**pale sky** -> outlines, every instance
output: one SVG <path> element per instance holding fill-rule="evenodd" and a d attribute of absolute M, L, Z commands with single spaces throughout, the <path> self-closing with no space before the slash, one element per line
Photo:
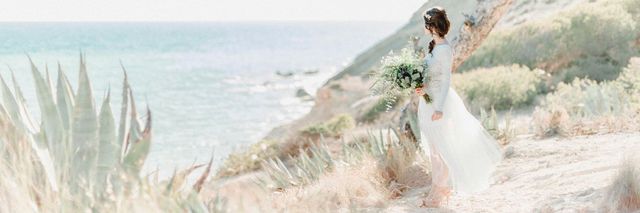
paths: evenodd
<path fill-rule="evenodd" d="M 258 20 L 269 21 L 277 20 L 292 21 L 327 20 L 363 20 L 386 21 L 404 21 L 427 0 L 0 0 L 0 22 L 19 21 L 254 21 Z"/>

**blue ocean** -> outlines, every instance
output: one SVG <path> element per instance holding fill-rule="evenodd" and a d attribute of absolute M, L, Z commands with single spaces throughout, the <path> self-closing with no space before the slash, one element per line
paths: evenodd
<path fill-rule="evenodd" d="M 144 110 L 148 105 L 153 115 L 153 141 L 151 153 L 146 164 L 147 172 L 159 168 L 163 176 L 172 173 L 174 168 L 183 168 L 197 162 L 206 162 L 212 155 L 218 164 L 230 153 L 259 140 L 273 128 L 302 116 L 311 109 L 313 101 L 296 98 L 296 91 L 303 89 L 311 94 L 329 78 L 350 62 L 356 55 L 395 31 L 401 23 L 389 22 L 226 22 L 204 23 L 0 23 L 0 73 L 6 79 L 10 78 L 9 67 L 13 70 L 27 99 L 30 110 L 37 119 L 40 115 L 27 56 L 31 57 L 42 72 L 47 68 L 55 80 L 59 62 L 75 87 L 77 79 L 80 53 L 85 54 L 97 104 L 111 91 L 112 108 L 118 116 L 123 75 L 120 62 L 127 70 L 139 111 L 144 115 Z"/>

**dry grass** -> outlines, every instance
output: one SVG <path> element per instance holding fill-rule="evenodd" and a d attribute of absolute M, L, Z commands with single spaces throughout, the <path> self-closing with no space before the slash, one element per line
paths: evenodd
<path fill-rule="evenodd" d="M 569 136 L 571 131 L 570 132 L 569 116 L 565 109 L 563 108 L 544 110 L 540 108 L 536 108 L 532 116 L 533 122 L 533 130 L 536 135 L 540 137 L 547 137 L 556 135 L 565 136 Z"/>
<path fill-rule="evenodd" d="M 419 152 L 417 144 L 405 138 L 400 138 L 399 140 L 395 140 L 388 134 L 386 146 L 386 153 L 378 158 L 379 172 L 385 181 L 385 184 L 392 194 L 392 198 L 400 197 L 404 192 L 413 187 L 419 187 L 427 185 L 430 179 L 425 168 L 426 165 L 422 158 L 419 158 Z"/>
<path fill-rule="evenodd" d="M 255 182 L 267 198 L 259 202 L 254 202 L 254 207 L 260 211 L 285 212 L 300 212 L 312 210 L 316 212 L 327 212 L 378 211 L 385 208 L 388 201 L 400 197 L 407 189 L 426 187 L 430 181 L 426 161 L 420 157 L 420 151 L 414 142 L 396 136 L 391 130 L 381 131 L 377 134 L 369 133 L 367 138 L 349 143 L 343 143 L 343 151 L 331 157 L 329 148 L 321 143 L 299 151 L 301 154 L 285 163 L 277 158 L 264 161 L 262 168 L 264 172 Z M 238 203 L 243 204 L 238 199 L 243 196 L 236 196 L 229 198 L 233 204 L 232 209 L 240 209 Z"/>
<path fill-rule="evenodd" d="M 605 199 L 601 205 L 601 210 L 605 212 L 636 212 L 640 211 L 640 163 L 637 161 L 627 160 L 621 167 L 617 176 L 610 187 L 608 188 Z"/>
<path fill-rule="evenodd" d="M 384 181 L 378 170 L 376 160 L 372 158 L 368 158 L 363 160 L 361 165 L 351 166 L 342 166 L 338 167 L 333 171 L 322 175 L 314 184 L 301 188 L 290 188 L 280 192 L 274 192 L 272 197 L 273 211 L 279 212 L 283 211 L 290 212 L 307 212 L 311 211 L 316 212 L 334 212 L 338 211 L 343 212 L 348 212 L 370 210 L 384 208 L 389 196 L 389 192 L 385 187 Z"/>

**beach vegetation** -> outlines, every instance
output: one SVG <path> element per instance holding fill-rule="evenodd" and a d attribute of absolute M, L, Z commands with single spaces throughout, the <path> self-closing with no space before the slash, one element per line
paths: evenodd
<path fill-rule="evenodd" d="M 639 58 L 633 58 L 618 79 L 612 81 L 598 82 L 588 79 L 576 79 L 570 83 L 560 83 L 554 92 L 547 95 L 542 103 L 535 109 L 533 116 L 534 132 L 541 137 L 559 134 L 565 136 L 592 134 L 607 132 L 637 130 L 640 110 L 640 103 L 637 90 L 640 76 L 640 62 Z"/>
<path fill-rule="evenodd" d="M 26 102 L 20 87 L 12 76 L 13 91 L 8 85 L 4 78 L 0 78 L 0 151 L 0 190 L 0 212 L 157 212 L 161 211 L 176 212 L 194 211 L 199 213 L 208 211 L 204 201 L 200 199 L 198 195 L 209 175 L 212 163 L 195 165 L 184 170 L 176 171 L 170 179 L 165 181 L 158 181 L 156 171 L 145 177 L 141 174 L 151 146 L 152 122 L 151 112 L 147 107 L 146 115 L 141 117 L 137 112 L 134 98 L 125 73 L 120 110 L 120 117 L 117 123 L 110 106 L 111 93 L 107 91 L 98 112 L 84 57 L 80 57 L 80 64 L 78 88 L 75 92 L 59 65 L 57 80 L 54 85 L 47 71 L 44 76 L 32 62 L 31 67 L 40 114 L 40 120 L 36 121 L 26 106 Z M 198 168 L 206 168 L 192 186 L 187 186 L 186 178 Z"/>
<path fill-rule="evenodd" d="M 579 5 L 553 16 L 539 20 L 528 22 L 516 27 L 492 32 L 483 43 L 465 63 L 460 67 L 461 72 L 471 71 L 479 67 L 492 67 L 516 63 L 529 67 L 542 69 L 550 73 L 554 78 L 554 82 L 561 82 L 570 83 L 576 78 L 586 78 L 597 81 L 615 80 L 630 58 L 640 53 L 640 46 L 638 42 L 640 38 L 640 3 L 635 0 L 604 0 Z"/>
<path fill-rule="evenodd" d="M 488 110 L 493 108 L 497 110 L 507 110 L 511 108 L 516 108 L 532 104 L 536 96 L 546 91 L 543 79 L 546 74 L 544 71 L 537 69 L 532 70 L 525 66 L 517 65 L 512 65 L 508 66 L 500 66 L 489 68 L 481 68 L 459 74 L 454 75 L 453 80 L 454 89 L 461 94 L 471 111 Z"/>
<path fill-rule="evenodd" d="M 355 121 L 351 115 L 347 114 L 340 114 L 335 116 L 329 120 L 324 122 L 308 126 L 302 130 L 302 133 L 312 136 L 334 137 L 338 137 L 342 135 L 346 131 L 355 127 Z"/>

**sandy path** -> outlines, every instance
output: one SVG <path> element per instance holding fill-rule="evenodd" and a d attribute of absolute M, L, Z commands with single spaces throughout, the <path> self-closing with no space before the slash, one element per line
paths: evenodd
<path fill-rule="evenodd" d="M 513 153 L 501 163 L 496 174 L 496 179 L 504 181 L 495 184 L 489 189 L 481 194 L 466 197 L 453 195 L 447 206 L 441 209 L 422 209 L 416 208 L 417 201 L 427 189 L 423 188 L 410 191 L 404 198 L 394 201 L 388 212 L 529 212 L 580 212 L 585 211 L 590 212 L 602 199 L 606 186 L 611 183 L 618 169 L 625 156 L 640 155 L 640 134 L 625 133 L 579 137 L 568 139 L 562 139 L 554 138 L 542 140 L 522 139 L 512 143 Z"/>

